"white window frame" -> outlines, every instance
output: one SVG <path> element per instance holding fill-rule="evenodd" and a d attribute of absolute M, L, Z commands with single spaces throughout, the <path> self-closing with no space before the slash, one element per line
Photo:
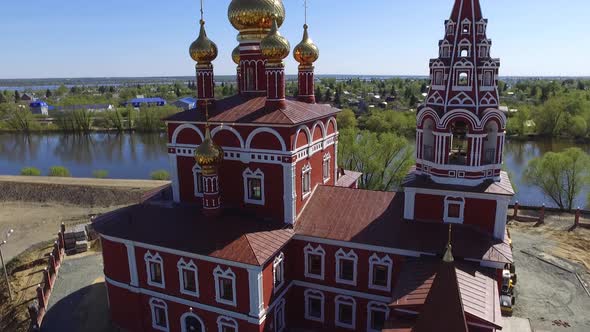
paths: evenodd
<path fill-rule="evenodd" d="M 465 200 L 463 197 L 458 197 L 446 196 L 444 202 L 444 212 L 443 219 L 445 223 L 457 223 L 461 224 L 464 222 L 464 218 Z M 459 205 L 460 209 L 460 214 L 458 218 L 450 217 L 449 216 L 449 205 L 452 205 L 450 204 Z"/>
<path fill-rule="evenodd" d="M 311 195 L 312 191 L 312 183 L 311 185 L 312 178 L 311 174 L 312 170 L 312 168 L 310 164 L 309 163 L 302 167 L 302 195 L 303 199 L 305 199 Z M 307 176 L 308 178 L 309 189 L 310 190 L 306 191 L 306 182 L 305 180 Z"/>
<path fill-rule="evenodd" d="M 202 176 L 202 170 L 201 168 L 198 164 L 193 167 L 194 193 L 195 197 L 203 197 L 204 195 L 204 184 Z M 198 182 L 200 176 L 201 182 L 201 187 L 202 191 L 200 193 L 199 191 Z"/>
<path fill-rule="evenodd" d="M 357 309 L 356 300 L 351 297 L 342 295 L 338 295 L 335 299 L 335 325 L 339 327 L 355 330 L 356 328 L 356 313 Z M 339 321 L 339 307 L 344 304 L 352 306 L 352 320 L 351 324 L 344 323 Z"/>
<path fill-rule="evenodd" d="M 224 316 L 220 316 L 217 320 L 218 332 L 223 332 L 223 327 L 227 327 L 234 328 L 234 332 L 238 332 L 238 324 L 236 320 L 232 318 Z"/>
<path fill-rule="evenodd" d="M 215 287 L 216 299 L 217 302 L 223 304 L 233 306 L 235 307 L 237 303 L 236 284 L 236 277 L 234 272 L 229 267 L 224 271 L 219 265 L 213 271 L 215 283 Z M 221 278 L 226 279 L 230 279 L 232 282 L 232 287 L 233 297 L 232 301 L 221 298 L 221 293 L 220 282 L 219 284 Z"/>
<path fill-rule="evenodd" d="M 149 301 L 149 306 L 150 304 L 152 323 L 152 328 L 156 329 L 156 330 L 168 332 L 170 329 L 170 323 L 168 315 L 167 304 L 165 301 L 157 298 L 151 298 Z M 163 309 L 165 313 L 166 321 L 166 326 L 164 327 L 156 324 L 156 317 L 155 310 L 156 308 Z"/>
<path fill-rule="evenodd" d="M 391 283 L 393 266 L 393 262 L 391 258 L 387 255 L 380 257 L 375 253 L 369 258 L 369 278 L 368 285 L 369 289 L 389 292 L 391 289 Z M 387 284 L 385 287 L 380 285 L 375 285 L 373 282 L 373 277 L 374 265 L 379 265 L 386 266 L 388 270 Z"/>
<path fill-rule="evenodd" d="M 184 332 L 189 332 L 187 329 L 186 323 L 185 322 L 186 318 L 191 317 L 195 318 L 200 322 L 202 331 L 204 332 L 206 331 L 204 322 L 203 321 L 199 316 L 192 312 L 187 312 L 181 316 L 181 331 Z"/>
<path fill-rule="evenodd" d="M 331 157 L 330 153 L 326 153 L 323 158 L 322 170 L 323 182 L 324 184 L 328 182 L 330 180 L 331 176 Z M 326 166 L 327 168 L 327 172 L 326 171 Z M 326 173 L 327 174 L 327 178 L 326 175 Z"/>
<path fill-rule="evenodd" d="M 275 332 L 280 332 L 284 331 L 286 327 L 285 316 L 285 299 L 281 299 L 277 305 L 275 309 L 274 316 L 274 322 Z M 281 318 L 279 321 L 279 317 L 278 312 L 282 312 Z M 279 323 L 281 323 L 280 327 L 279 328 Z"/>
<path fill-rule="evenodd" d="M 495 82 L 495 75 L 493 70 L 483 70 L 482 75 L 482 86 L 485 87 L 493 87 Z M 486 75 L 489 75 L 490 81 L 488 82 L 486 82 Z"/>
<path fill-rule="evenodd" d="M 264 174 L 259 168 L 254 172 L 248 168 L 243 172 L 244 192 L 244 202 L 249 204 L 260 205 L 265 205 L 265 189 Z M 261 183 L 261 200 L 254 199 L 249 198 L 249 179 L 259 179 Z"/>
<path fill-rule="evenodd" d="M 315 249 L 311 244 L 307 244 L 307 245 L 304 249 L 305 269 L 304 274 L 306 278 L 318 279 L 319 280 L 324 280 L 325 270 L 325 251 L 320 244 Z M 321 274 L 319 275 L 309 273 L 310 266 L 308 266 L 309 256 L 312 255 L 316 255 L 321 256 Z"/>
<path fill-rule="evenodd" d="M 188 264 L 182 257 L 177 264 L 177 266 L 179 273 L 180 289 L 180 293 L 183 294 L 192 296 L 199 297 L 199 288 L 198 273 L 198 269 L 196 265 L 193 260 L 188 260 Z M 194 272 L 195 278 L 195 292 L 185 289 L 184 284 L 185 284 L 184 275 L 184 271 Z"/>
<path fill-rule="evenodd" d="M 461 34 L 471 34 L 471 29 L 472 23 L 469 19 L 465 18 L 461 23 Z M 467 27 L 467 29 L 464 28 Z"/>
<path fill-rule="evenodd" d="M 165 275 L 163 259 L 161 257 L 159 253 L 153 254 L 148 250 L 144 256 L 147 278 L 146 277 L 147 283 L 150 286 L 161 288 L 165 288 L 166 284 L 165 283 Z M 151 268 L 151 264 L 156 264 L 160 265 L 162 281 L 161 283 L 152 280 Z"/>
<path fill-rule="evenodd" d="M 306 320 L 320 322 L 324 322 L 325 312 L 325 297 L 323 292 L 316 290 L 308 289 L 304 291 L 305 302 L 304 300 L 305 310 L 304 316 Z M 320 317 L 316 317 L 310 316 L 309 309 L 309 299 L 316 299 L 321 301 L 321 313 Z"/>
<path fill-rule="evenodd" d="M 357 273 L 358 257 L 356 253 L 351 249 L 347 254 L 343 249 L 339 249 L 335 254 L 336 268 L 336 274 L 335 278 L 337 283 L 356 286 L 357 282 Z M 341 270 L 341 266 L 340 261 L 353 261 L 353 280 L 342 279 L 340 275 Z"/>
<path fill-rule="evenodd" d="M 279 290 L 281 289 L 285 282 L 284 275 L 284 253 L 282 252 L 276 257 L 275 258 L 273 264 L 273 288 L 275 293 Z M 280 267 L 280 281 L 277 285 L 276 275 L 276 271 L 277 267 Z"/>
<path fill-rule="evenodd" d="M 385 313 L 385 320 L 386 322 L 389 318 L 390 310 L 387 304 L 382 303 L 374 301 L 370 301 L 367 305 L 367 332 L 381 332 L 381 330 L 376 330 L 372 328 L 372 322 L 371 317 L 372 317 L 371 313 L 374 311 L 377 311 Z"/>

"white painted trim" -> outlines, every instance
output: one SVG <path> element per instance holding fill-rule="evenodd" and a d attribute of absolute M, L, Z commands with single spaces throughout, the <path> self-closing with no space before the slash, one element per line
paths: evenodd
<path fill-rule="evenodd" d="M 330 180 L 331 176 L 331 154 L 328 152 L 324 154 L 323 158 L 322 169 L 322 173 L 323 183 L 325 184 Z M 327 165 L 327 178 L 326 175 L 326 171 L 325 169 Z"/>
<path fill-rule="evenodd" d="M 167 304 L 164 300 L 156 298 L 150 298 L 149 302 L 151 313 L 152 328 L 157 330 L 166 332 L 170 331 L 170 321 L 169 321 Z M 166 326 L 157 325 L 156 321 L 156 317 L 155 310 L 157 308 L 161 309 L 165 311 Z"/>
<path fill-rule="evenodd" d="M 275 130 L 271 128 L 265 127 L 260 127 L 251 132 L 247 139 L 246 144 L 246 150 L 250 150 L 252 141 L 257 134 L 265 132 L 274 135 L 279 141 L 280 142 L 282 151 L 287 151 L 286 145 L 284 140 L 280 134 Z"/>
<path fill-rule="evenodd" d="M 133 286 L 139 286 L 139 280 L 137 266 L 135 250 L 133 244 L 127 243 L 125 245 L 126 247 L 128 260 L 128 264 L 130 273 L 130 284 Z"/>
<path fill-rule="evenodd" d="M 177 203 L 181 202 L 180 201 L 180 196 L 179 179 L 178 172 L 177 157 L 176 153 L 173 154 L 171 153 L 168 154 L 169 158 L 170 167 L 171 175 L 171 181 L 173 197 L 173 201 Z"/>
<path fill-rule="evenodd" d="M 415 201 L 416 191 L 412 188 L 403 188 L 404 192 L 404 219 L 409 220 L 414 220 L 415 216 Z"/>
<path fill-rule="evenodd" d="M 323 140 L 327 137 L 327 133 L 326 128 L 323 122 L 318 120 L 314 124 L 311 131 L 312 134 L 310 144 L 311 142 L 315 143 Z M 321 130 L 322 138 L 317 140 L 318 141 L 314 141 L 315 132 L 316 128 L 319 124 Z"/>
<path fill-rule="evenodd" d="M 187 129 L 191 129 L 195 131 L 200 137 L 202 142 L 203 140 L 204 142 L 204 136 L 203 134 L 198 127 L 193 124 L 189 123 L 179 122 L 183 123 L 175 129 L 173 133 L 172 138 L 171 140 L 172 144 L 176 144 L 178 136 L 182 130 Z"/>
<path fill-rule="evenodd" d="M 357 275 L 358 257 L 356 253 L 351 249 L 347 254 L 341 247 L 335 254 L 336 269 L 335 267 L 336 272 L 335 279 L 337 283 L 356 286 L 357 282 Z M 353 262 L 353 280 L 347 280 L 341 278 L 341 261 L 346 261 L 344 260 Z"/>
<path fill-rule="evenodd" d="M 265 177 L 263 172 L 259 169 L 253 172 L 248 166 L 242 174 L 243 178 L 244 192 L 244 202 L 250 204 L 265 206 Z M 251 199 L 249 196 L 250 191 L 249 190 L 249 179 L 259 179 L 261 183 L 261 199 L 259 200 L 255 199 Z"/>
<path fill-rule="evenodd" d="M 276 306 L 274 316 L 274 327 L 275 327 L 274 331 L 276 332 L 280 332 L 284 331 L 286 327 L 285 318 L 286 313 L 285 308 L 285 299 L 281 299 Z M 280 321 L 278 320 L 279 316 L 278 314 L 279 312 L 283 312 L 282 313 Z M 280 322 L 280 327 L 279 325 Z"/>
<path fill-rule="evenodd" d="M 234 329 L 234 332 L 238 332 L 238 326 L 239 326 L 236 320 L 232 318 L 228 317 L 220 316 L 217 320 L 218 332 L 223 332 L 223 328 L 225 327 L 229 327 Z"/>
<path fill-rule="evenodd" d="M 160 253 L 153 254 L 149 251 L 147 251 L 144 256 L 144 259 L 146 268 L 147 284 L 151 286 L 166 289 L 165 278 L 164 265 L 163 260 L 159 254 Z M 160 266 L 160 270 L 162 281 L 161 283 L 152 280 L 151 264 L 156 264 Z"/>
<path fill-rule="evenodd" d="M 306 278 L 318 279 L 319 280 L 324 280 L 325 270 L 325 250 L 319 245 L 314 248 L 311 244 L 307 244 L 304 250 L 305 267 L 304 274 Z M 310 266 L 308 266 L 309 256 L 311 255 L 316 255 L 321 256 L 321 271 L 320 275 L 309 273 Z"/>
<path fill-rule="evenodd" d="M 137 247 L 148 250 L 153 250 L 174 255 L 187 257 L 214 263 L 219 264 L 241 268 L 250 270 L 251 269 L 258 271 L 262 270 L 261 266 L 256 265 L 252 265 L 216 258 L 209 256 L 201 255 L 183 251 L 167 248 L 155 245 L 148 244 L 140 242 L 132 241 L 101 234 L 100 236 L 110 241 L 125 244 L 131 244 Z"/>
<path fill-rule="evenodd" d="M 193 260 L 189 260 L 188 263 L 182 258 L 180 258 L 177 264 L 177 267 L 179 275 L 179 283 L 180 293 L 183 294 L 198 297 L 200 296 L 199 292 L 199 288 L 198 269 L 196 265 Z M 185 289 L 184 271 L 186 271 L 194 273 L 195 279 L 195 292 Z"/>
<path fill-rule="evenodd" d="M 355 330 L 356 328 L 356 313 L 357 309 L 356 300 L 351 297 L 341 295 L 335 296 L 335 314 L 334 316 L 335 326 Z M 339 320 L 339 309 L 340 305 L 350 305 L 352 308 L 352 315 L 351 324 L 348 324 Z"/>
<path fill-rule="evenodd" d="M 391 283 L 393 266 L 393 262 L 391 258 L 387 255 L 380 257 L 375 252 L 369 259 L 369 273 L 368 288 L 370 289 L 389 292 L 391 289 Z M 374 277 L 373 273 L 375 265 L 379 265 L 387 267 L 388 274 L 387 277 L 387 284 L 385 287 L 380 285 L 375 285 L 373 282 Z"/>
<path fill-rule="evenodd" d="M 240 148 L 244 148 L 245 146 L 244 141 L 241 135 L 234 127 L 223 124 L 222 124 L 212 129 L 211 134 L 212 138 L 214 138 L 216 134 L 220 132 L 221 131 L 228 131 L 234 134 L 239 141 L 240 143 Z"/>
<path fill-rule="evenodd" d="M 296 174 L 296 164 L 283 164 L 283 191 L 284 219 L 284 223 L 294 225 L 296 220 L 296 183 L 295 178 Z"/>
<path fill-rule="evenodd" d="M 281 289 L 285 282 L 284 273 L 284 257 L 285 257 L 283 252 L 280 253 L 280 254 L 275 257 L 273 264 L 273 293 L 275 293 Z M 281 268 L 280 269 L 279 272 L 280 272 L 278 285 L 277 282 L 277 267 Z"/>
<path fill-rule="evenodd" d="M 184 314 L 183 314 L 180 319 L 181 321 L 181 332 L 191 332 L 187 330 L 187 327 L 185 322 L 186 318 L 191 317 L 196 318 L 199 322 L 201 326 L 201 331 L 206 331 L 206 328 L 204 324 L 202 319 L 197 315 L 192 312 L 188 312 Z"/>
<path fill-rule="evenodd" d="M 262 281 L 263 277 L 262 271 L 248 270 L 249 291 L 250 309 L 250 315 L 254 317 L 263 317 L 265 313 L 264 310 L 263 297 L 262 293 L 263 287 Z"/>
<path fill-rule="evenodd" d="M 307 163 L 302 169 L 302 176 L 301 174 L 302 182 L 302 199 L 304 200 L 311 195 L 312 191 L 313 193 L 312 186 L 312 168 L 310 163 Z M 305 180 L 307 176 L 308 178 L 308 182 L 309 188 L 306 188 L 306 182 Z M 310 189 L 307 192 L 306 189 Z"/>
<path fill-rule="evenodd" d="M 381 329 L 377 330 L 373 329 L 372 328 L 371 312 L 376 311 L 382 312 L 385 313 L 385 323 L 389 318 L 390 310 L 387 304 L 374 301 L 370 301 L 367 305 L 367 315 L 366 319 L 367 323 L 367 332 L 381 332 Z"/>
<path fill-rule="evenodd" d="M 450 223 L 463 224 L 464 220 L 465 201 L 465 197 L 455 197 L 449 195 L 444 198 L 444 210 L 443 219 L 445 223 Z M 451 204 L 455 205 L 459 205 L 460 209 L 460 217 L 449 217 L 449 207 Z"/>
<path fill-rule="evenodd" d="M 356 298 L 361 298 L 380 302 L 391 303 L 392 297 L 381 296 L 377 295 L 344 289 L 322 285 L 311 282 L 308 282 L 296 280 L 292 282 L 294 286 L 322 291 L 336 294 L 341 295 L 350 296 Z"/>
<path fill-rule="evenodd" d="M 192 170 L 193 174 L 194 190 L 194 196 L 197 197 L 202 198 L 204 195 L 204 188 L 205 184 L 204 184 L 202 175 L 202 171 L 201 167 L 197 164 L 196 163 Z M 201 186 L 201 192 L 198 191 L 198 182 L 199 176 L 200 174 Z"/>
<path fill-rule="evenodd" d="M 227 305 L 234 306 L 234 308 L 237 304 L 236 283 L 236 277 L 234 272 L 229 267 L 224 271 L 219 265 L 213 271 L 215 286 L 216 302 Z M 232 284 L 232 300 L 227 300 L 222 298 L 221 296 L 220 279 L 227 279 L 231 280 Z"/>
<path fill-rule="evenodd" d="M 398 255 L 412 257 L 419 257 L 422 255 L 431 255 L 431 253 L 406 250 L 379 246 L 370 245 L 351 242 L 335 240 L 321 238 L 297 234 L 295 234 L 293 238 L 296 240 L 311 242 L 333 246 L 344 247 L 378 252 L 388 254 Z"/>
<path fill-rule="evenodd" d="M 304 291 L 305 302 L 304 300 L 305 311 L 304 316 L 306 320 L 314 321 L 319 322 L 324 322 L 325 312 L 325 297 L 322 291 L 308 289 Z M 311 316 L 309 310 L 309 299 L 316 299 L 321 301 L 321 312 L 320 317 Z"/>
<path fill-rule="evenodd" d="M 295 135 L 295 139 L 292 147 L 292 151 L 296 151 L 299 149 L 298 144 L 298 138 L 301 131 L 304 131 L 307 137 L 307 139 L 308 143 L 301 147 L 302 148 L 309 146 L 312 142 L 313 141 L 313 137 L 307 125 L 302 125 L 298 127 L 298 128 Z"/>
<path fill-rule="evenodd" d="M 495 226 L 494 224 L 494 238 L 501 240 L 503 240 L 505 236 L 507 217 L 509 202 L 505 200 L 501 201 L 497 200 L 496 203 Z"/>

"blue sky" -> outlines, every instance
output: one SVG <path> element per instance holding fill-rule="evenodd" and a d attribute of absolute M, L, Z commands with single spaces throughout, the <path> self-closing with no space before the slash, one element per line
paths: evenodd
<path fill-rule="evenodd" d="M 95 77 L 140 76 L 188 76 L 194 73 L 193 63 L 188 54 L 188 46 L 197 37 L 199 0 L 36 0 L 5 1 L 0 7 L 0 78 Z M 444 34 L 443 23 L 450 13 L 454 0 L 309 0 L 309 22 L 311 35 L 322 53 L 315 72 L 322 74 L 422 75 L 427 73 L 428 60 L 437 54 L 437 42 Z M 489 18 L 488 35 L 493 41 L 492 55 L 502 59 L 501 75 L 532 75 L 590 76 L 590 66 L 586 61 L 590 56 L 590 21 L 587 16 L 590 11 L 590 0 L 481 0 L 485 17 Z M 236 68 L 230 58 L 231 51 L 236 45 L 236 32 L 227 20 L 227 6 L 231 0 L 205 0 L 208 36 L 218 44 L 220 55 L 214 63 L 218 75 L 233 74 Z M 288 16 L 281 32 L 295 46 L 301 39 L 303 19 L 303 0 L 284 0 Z M 296 64 L 290 55 L 287 65 L 287 73 L 296 73 Z"/>

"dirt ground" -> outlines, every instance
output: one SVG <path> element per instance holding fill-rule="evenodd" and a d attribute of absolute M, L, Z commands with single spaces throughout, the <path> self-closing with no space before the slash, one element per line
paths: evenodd
<path fill-rule="evenodd" d="M 587 292 L 588 284 L 590 280 L 590 230 L 579 228 L 572 231 L 568 231 L 573 224 L 573 216 L 569 214 L 550 214 L 546 216 L 545 224 L 536 227 L 533 223 L 512 222 L 509 227 L 513 242 L 513 251 L 518 277 L 518 282 L 515 288 L 516 298 L 515 316 L 529 318 L 535 331 L 590 331 L 590 296 Z"/>
<path fill-rule="evenodd" d="M 107 212 L 115 209 L 118 207 L 88 207 L 68 205 L 56 203 L 9 202 L 0 202 L 2 208 L 0 208 L 0 234 L 4 234 L 8 229 L 14 229 L 14 232 L 10 238 L 8 243 L 2 247 L 5 260 L 8 261 L 24 250 L 28 248 L 33 244 L 54 239 L 57 235 L 60 226 L 62 222 L 67 226 L 90 221 L 90 217 L 97 214 Z"/>

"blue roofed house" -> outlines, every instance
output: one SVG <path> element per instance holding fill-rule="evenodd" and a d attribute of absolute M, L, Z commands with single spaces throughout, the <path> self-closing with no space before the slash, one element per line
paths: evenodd
<path fill-rule="evenodd" d="M 158 97 L 153 97 L 155 98 L 135 98 L 127 102 L 123 103 L 124 106 L 131 105 L 137 108 L 143 106 L 163 106 L 167 104 L 166 100 L 163 99 Z"/>
<path fill-rule="evenodd" d="M 196 99 L 192 97 L 186 97 L 180 99 L 173 103 L 176 106 L 186 111 L 196 108 Z"/>
<path fill-rule="evenodd" d="M 49 109 L 49 105 L 45 102 L 41 100 L 37 100 L 29 104 L 32 114 L 40 115 L 44 115 L 47 116 L 48 114 Z"/>

